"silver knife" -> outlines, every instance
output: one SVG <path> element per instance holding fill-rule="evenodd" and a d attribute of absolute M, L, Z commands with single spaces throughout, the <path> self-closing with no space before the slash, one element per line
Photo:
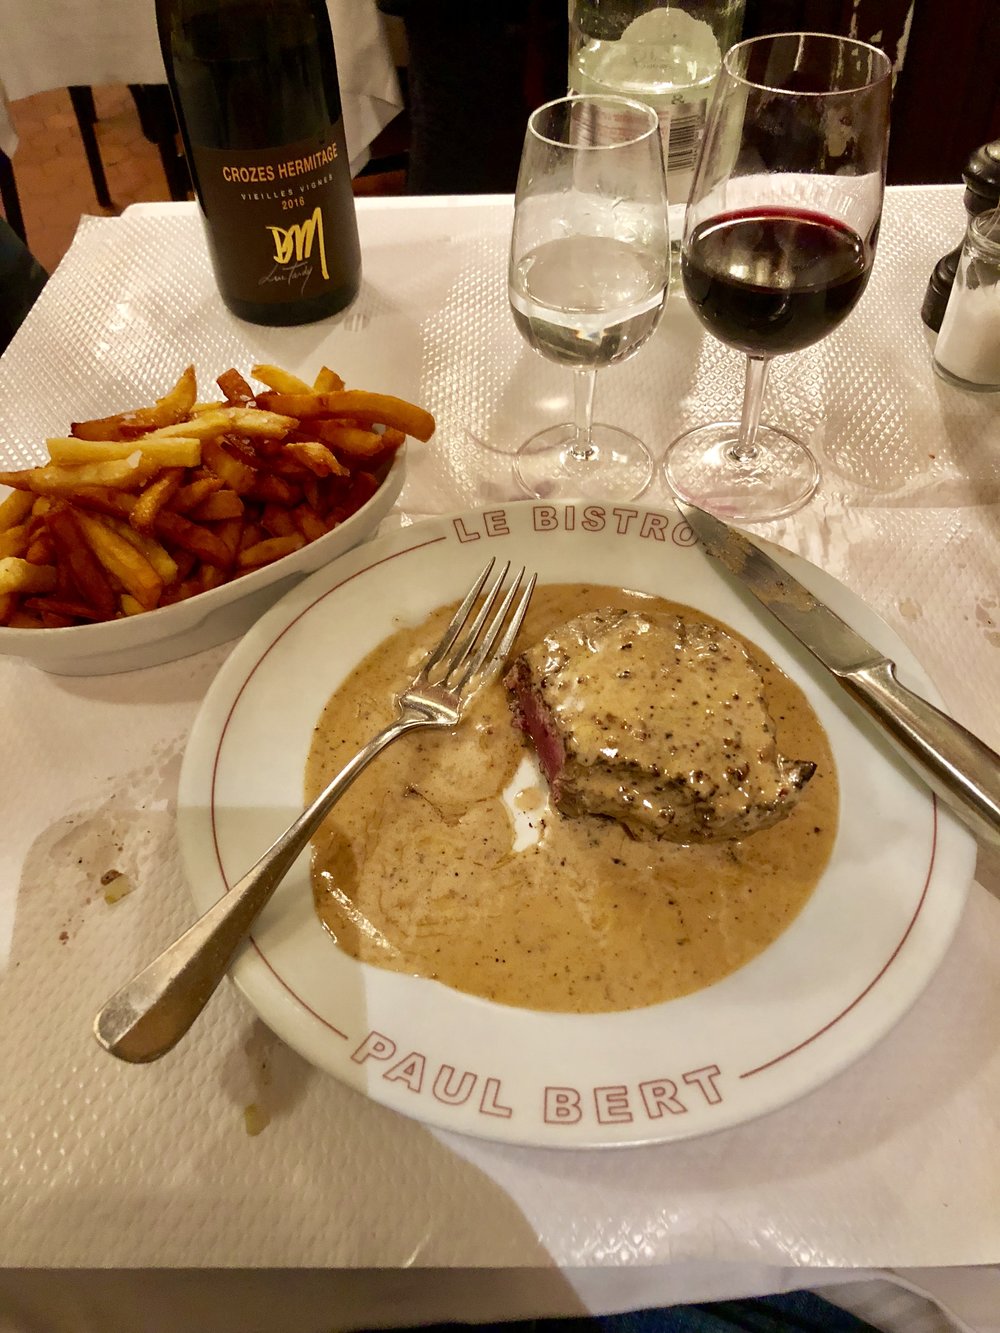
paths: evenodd
<path fill-rule="evenodd" d="M 1000 845 L 1000 756 L 959 723 L 897 681 L 894 662 L 868 642 L 745 535 L 691 504 L 675 499 L 677 507 L 708 552 L 801 642 L 884 730 L 899 751 L 943 801 L 978 835 L 994 845 Z"/>

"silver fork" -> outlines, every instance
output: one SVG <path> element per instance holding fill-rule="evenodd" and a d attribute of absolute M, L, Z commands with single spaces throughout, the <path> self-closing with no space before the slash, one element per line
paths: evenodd
<path fill-rule="evenodd" d="M 107 1002 L 95 1018 L 94 1034 L 103 1048 L 121 1059 L 135 1064 L 155 1060 L 170 1050 L 191 1026 L 214 992 L 267 902 L 338 799 L 375 757 L 393 741 L 415 728 L 456 726 L 473 691 L 499 671 L 509 655 L 534 590 L 535 576 L 531 575 L 514 605 L 526 573 L 523 567 L 501 598 L 500 594 L 510 569 L 509 561 L 483 592 L 495 564 L 492 559 L 467 592 L 438 645 L 431 651 L 414 680 L 396 699 L 396 719 L 376 735 L 332 780 L 326 788 L 231 889 L 188 930 Z M 473 609 L 481 593 L 484 599 L 473 617 Z"/>

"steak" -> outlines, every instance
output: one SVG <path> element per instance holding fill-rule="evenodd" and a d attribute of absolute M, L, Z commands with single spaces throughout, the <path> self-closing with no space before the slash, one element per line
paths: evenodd
<path fill-rule="evenodd" d="M 557 809 L 566 816 L 604 816 L 618 821 L 635 836 L 652 835 L 680 843 L 740 838 L 777 823 L 790 812 L 815 770 L 814 762 L 788 760 L 778 755 L 773 721 L 767 709 L 761 666 L 740 642 L 717 626 L 683 616 L 609 608 L 580 615 L 559 627 L 514 660 L 504 679 L 516 723 L 533 743 Z"/>

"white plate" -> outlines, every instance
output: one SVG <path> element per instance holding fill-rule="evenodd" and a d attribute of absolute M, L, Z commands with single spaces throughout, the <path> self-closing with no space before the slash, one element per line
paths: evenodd
<path fill-rule="evenodd" d="M 905 1012 L 937 967 L 953 935 L 974 869 L 975 843 L 894 757 L 820 668 L 703 554 L 675 511 L 594 505 L 560 506 L 523 502 L 413 526 L 354 551 L 300 585 L 251 630 L 223 667 L 201 709 L 185 756 L 180 787 L 179 826 L 184 863 L 199 911 L 207 908 L 299 813 L 312 730 L 331 692 L 359 660 L 402 621 L 412 624 L 464 590 L 488 553 L 536 568 L 543 582 L 586 581 L 645 590 L 701 608 L 755 640 L 806 691 L 832 742 L 842 790 L 839 829 L 830 865 L 811 899 L 786 932 L 757 958 L 716 985 L 677 1000 L 625 1013 L 579 1016 L 521 1010 L 470 997 L 433 982 L 361 965 L 336 949 L 314 915 L 305 854 L 266 909 L 232 975 L 264 1021 L 303 1056 L 384 1105 L 443 1128 L 513 1143 L 579 1147 L 673 1140 L 741 1123 L 812 1090 L 872 1047 Z M 902 677 L 933 698 L 933 689 L 895 635 L 847 591 L 814 568 L 787 556 L 788 568 L 900 663 Z"/>

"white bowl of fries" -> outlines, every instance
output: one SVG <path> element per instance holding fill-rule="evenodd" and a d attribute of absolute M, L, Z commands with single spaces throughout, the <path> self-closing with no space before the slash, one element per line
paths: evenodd
<path fill-rule="evenodd" d="M 186 656 L 239 636 L 294 583 L 370 536 L 394 503 L 403 483 L 407 435 L 426 440 L 434 430 L 433 418 L 421 408 L 391 396 L 349 389 L 325 366 L 312 386 L 275 366 L 255 366 L 251 374 L 267 387 L 257 391 L 234 369 L 218 377 L 222 400 L 198 402 L 194 369 L 189 367 L 168 394 L 150 406 L 72 425 L 70 435 L 48 440 L 48 462 L 17 472 L 0 472 L 0 483 L 11 490 L 0 502 L 0 653 L 22 657 L 55 674 L 93 675 L 138 669 Z"/>

